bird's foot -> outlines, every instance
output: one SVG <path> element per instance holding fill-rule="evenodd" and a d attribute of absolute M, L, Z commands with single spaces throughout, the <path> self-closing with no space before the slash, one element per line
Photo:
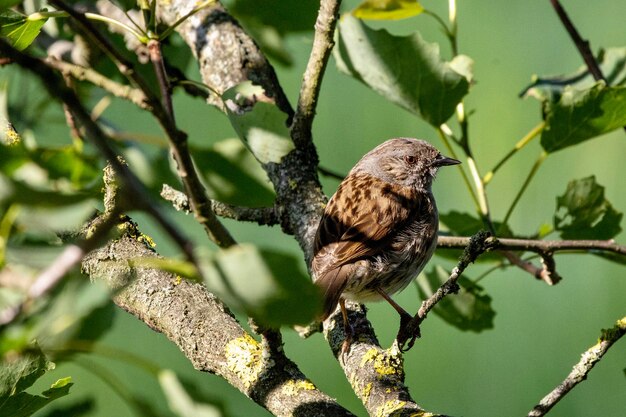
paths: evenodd
<path fill-rule="evenodd" d="M 400 314 L 401 317 L 400 322 L 400 326 L 396 338 L 399 348 L 402 353 L 406 352 L 412 348 L 415 342 L 415 340 L 421 336 L 419 325 L 417 321 L 412 319 L 414 318 L 411 315 L 405 312 L 404 314 Z"/>

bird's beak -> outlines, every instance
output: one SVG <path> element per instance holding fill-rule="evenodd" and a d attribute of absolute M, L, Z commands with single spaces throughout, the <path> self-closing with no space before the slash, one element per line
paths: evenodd
<path fill-rule="evenodd" d="M 434 165 L 438 167 L 443 166 L 447 166 L 461 164 L 461 161 L 458 160 L 453 158 L 447 157 L 441 155 L 435 160 Z"/>

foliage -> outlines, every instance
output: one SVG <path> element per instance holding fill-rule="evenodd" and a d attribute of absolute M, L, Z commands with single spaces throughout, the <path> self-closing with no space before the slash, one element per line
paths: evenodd
<path fill-rule="evenodd" d="M 555 231 L 561 239 L 609 240 L 620 236 L 623 213 L 606 197 L 616 190 L 607 190 L 592 176 L 570 180 L 562 196 L 544 195 L 542 204 L 557 200 L 551 223 L 514 225 L 510 216 L 543 162 L 593 140 L 601 147 L 604 135 L 626 127 L 626 47 L 606 48 L 596 56 L 606 80 L 593 81 L 586 68 L 564 75 L 535 78 L 522 94 L 537 99 L 538 128 L 530 132 L 485 176 L 480 176 L 481 159 L 471 151 L 477 142 L 468 126 L 475 121 L 467 104 L 476 84 L 472 58 L 459 53 L 455 16 L 451 12 L 448 23 L 419 2 L 410 0 L 365 0 L 340 18 L 335 36 L 334 69 L 355 80 L 436 131 L 447 149 L 466 162 L 460 173 L 474 206 L 441 212 L 440 219 L 446 235 L 469 236 L 484 228 L 499 238 L 530 238 L 540 241 Z M 73 361 L 77 352 L 97 353 L 98 343 L 112 326 L 115 308 L 104 286 L 88 283 L 74 271 L 37 299 L 30 298 L 29 289 L 66 250 L 88 241 L 87 222 L 110 208 L 104 201 L 103 169 L 109 161 L 72 117 L 65 117 L 63 106 L 34 83 L 35 78 L 10 65 L 0 78 L 0 313 L 18 309 L 19 316 L 0 328 L 0 349 L 3 359 L 0 369 L 0 415 L 27 416 L 46 406 L 50 416 L 89 413 L 94 406 L 90 398 L 74 405 L 59 405 L 58 398 L 71 395 L 72 377 L 64 376 L 38 395 L 26 392 L 40 378 L 54 370 L 56 362 Z M 90 71 L 119 84 L 117 90 L 62 72 L 69 85 L 109 140 L 108 145 L 124 159 L 154 202 L 137 202 L 138 195 L 124 195 L 124 211 L 151 216 L 139 229 L 161 221 L 146 204 L 167 218 L 175 218 L 174 209 L 156 198 L 164 183 L 189 191 L 181 160 L 172 161 L 161 137 L 176 129 L 174 114 L 153 114 L 164 133 L 132 133 L 107 117 L 106 107 L 119 105 L 129 91 L 139 92 L 142 83 L 116 70 L 124 58 L 151 89 L 143 92 L 145 108 L 155 110 L 150 95 L 164 103 L 173 90 L 177 100 L 183 87 L 199 96 L 218 95 L 226 110 L 224 118 L 231 128 L 230 137 L 183 144 L 193 157 L 203 194 L 230 208 L 272 208 L 276 216 L 287 216 L 268 174 L 297 151 L 288 122 L 292 119 L 270 100 L 273 93 L 248 80 L 219 93 L 190 79 L 197 75 L 185 65 L 192 55 L 174 32 L 196 13 L 213 5 L 214 1 L 198 2 L 177 25 L 158 25 L 152 1 L 132 18 L 135 24 L 94 13 L 85 16 L 91 21 L 106 22 L 98 28 L 121 56 L 114 66 L 109 54 L 78 36 L 67 11 L 31 10 L 30 3 L 12 0 L 0 3 L 0 35 L 3 41 L 35 58 L 48 54 L 48 42 L 74 42 L 72 48 L 84 48 L 89 67 L 76 67 L 83 75 Z M 276 328 L 310 323 L 320 311 L 320 295 L 305 273 L 302 257 L 263 237 L 257 245 L 249 242 L 221 248 L 203 241 L 187 254 L 182 244 L 177 255 L 153 262 L 137 260 L 135 266 L 160 268 L 196 278 L 201 275 L 207 288 L 236 313 L 253 318 L 257 324 Z M 319 2 L 304 0 L 295 14 L 292 1 L 272 0 L 260 5 L 250 0 L 224 2 L 273 61 L 288 66 L 295 63 L 287 41 L 295 32 L 310 36 Z M 482 279 L 494 270 L 512 267 L 511 257 L 523 263 L 524 250 L 504 256 L 500 251 L 486 254 L 476 261 L 490 268 L 476 279 L 464 274 L 459 280 L 460 292 L 439 302 L 432 312 L 456 329 L 478 333 L 494 328 L 495 303 Z M 194 394 L 195 386 L 180 381 L 166 365 L 128 361 L 148 370 L 158 381 L 171 410 L 163 413 L 140 397 L 129 394 L 124 398 L 140 415 L 215 416 L 228 415 L 217 399 Z M 500 218 L 490 211 L 487 187 L 505 165 L 537 137 L 542 153 L 504 215 Z M 429 298 L 451 276 L 450 260 L 458 259 L 461 249 L 439 253 L 436 264 L 415 282 L 421 299 Z M 450 44 L 432 42 L 413 26 L 409 35 L 396 35 L 396 19 L 435 19 Z M 152 47 L 155 41 L 164 59 L 145 66 L 140 51 Z M 111 386 L 122 385 L 121 376 L 93 366 L 92 371 Z M 591 249 L 585 251 L 624 266 L 623 256 Z M 301 187 L 300 177 L 285 173 L 279 180 L 293 189 Z M 57 131 L 48 127 L 64 118 L 69 128 Z M 173 78 L 167 82 L 159 78 L 160 66 Z M 206 222 L 206 216 L 192 207 L 196 219 Z M 180 256 L 197 259 L 197 270 Z M 564 185 L 569 178 L 549 179 Z M 23 81 L 36 91 L 19 88 Z M 137 4 L 124 2 L 131 13 Z M 296 233 L 279 221 L 287 233 Z M 178 240 L 191 241 L 182 233 Z M 45 61 L 51 66 L 59 57 Z"/>

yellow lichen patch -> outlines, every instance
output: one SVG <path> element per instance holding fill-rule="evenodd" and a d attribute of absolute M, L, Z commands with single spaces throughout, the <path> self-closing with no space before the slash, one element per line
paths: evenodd
<path fill-rule="evenodd" d="M 401 356 L 393 354 L 393 352 L 386 351 L 380 352 L 377 349 L 373 348 L 367 351 L 364 355 L 361 362 L 361 367 L 373 360 L 373 367 L 379 376 L 379 378 L 389 375 L 393 375 L 401 372 L 402 360 Z"/>
<path fill-rule="evenodd" d="M 377 417 L 386 417 L 405 406 L 407 402 L 394 399 L 384 403 L 376 410 L 375 415 Z"/>
<path fill-rule="evenodd" d="M 183 279 L 180 275 L 176 275 L 174 281 L 174 285 L 177 286 L 181 284 Z"/>
<path fill-rule="evenodd" d="M 375 359 L 378 354 L 378 352 L 376 348 L 370 348 L 363 356 L 360 366 L 362 367 L 369 362 Z"/>
<path fill-rule="evenodd" d="M 21 142 L 21 137 L 12 124 L 9 122 L 5 125 L 4 132 L 4 144 L 8 146 L 15 146 Z"/>
<path fill-rule="evenodd" d="M 250 388 L 258 379 L 264 367 L 262 356 L 262 349 L 260 344 L 247 333 L 243 336 L 232 340 L 225 346 L 225 355 L 227 359 L 227 368 L 239 377 L 245 388 Z"/>
<path fill-rule="evenodd" d="M 290 396 L 294 396 L 298 395 L 301 391 L 306 390 L 314 390 L 316 389 L 315 385 L 311 382 L 307 380 L 289 380 L 283 385 L 282 389 L 285 393 L 285 394 Z"/>
<path fill-rule="evenodd" d="M 288 182 L 289 186 L 291 190 L 295 190 L 297 188 L 298 184 L 298 182 L 292 179 L 289 179 Z"/>
<path fill-rule="evenodd" d="M 370 382 L 366 384 L 362 391 L 362 402 L 366 404 L 369 399 L 370 394 L 373 387 L 373 384 Z"/>

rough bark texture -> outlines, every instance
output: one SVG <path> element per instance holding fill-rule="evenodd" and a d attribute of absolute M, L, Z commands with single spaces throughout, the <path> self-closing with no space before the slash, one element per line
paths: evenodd
<path fill-rule="evenodd" d="M 201 285 L 184 280 L 170 273 L 155 269 L 130 267 L 129 260 L 139 258 L 148 259 L 158 257 L 132 223 L 125 223 L 126 231 L 119 239 L 110 242 L 104 247 L 90 253 L 83 261 L 83 271 L 93 280 L 102 280 L 115 293 L 114 300 L 116 304 L 166 336 L 179 347 L 196 369 L 220 375 L 232 385 L 277 416 L 352 416 L 328 396 L 318 390 L 280 350 L 269 349 L 249 335 L 237 322 L 227 308 Z"/>

